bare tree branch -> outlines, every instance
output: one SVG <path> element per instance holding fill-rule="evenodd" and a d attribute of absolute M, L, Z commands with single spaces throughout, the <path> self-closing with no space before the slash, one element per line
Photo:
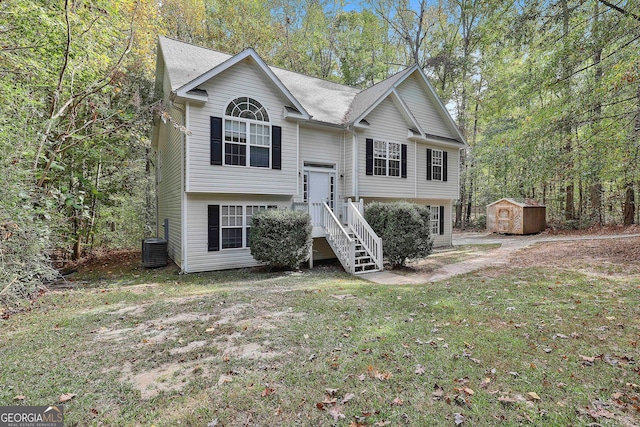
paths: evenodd
<path fill-rule="evenodd" d="M 632 17 L 634 19 L 640 22 L 640 15 L 635 14 L 624 9 L 605 0 L 597 0 L 612 9 L 626 16 Z"/>

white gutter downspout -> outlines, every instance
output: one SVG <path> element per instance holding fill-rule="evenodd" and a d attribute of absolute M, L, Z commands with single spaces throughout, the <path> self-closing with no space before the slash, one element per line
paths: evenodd
<path fill-rule="evenodd" d="M 296 165 L 296 196 L 299 200 L 300 196 L 300 125 L 299 121 L 296 121 L 296 160 L 297 158 Z"/>
<path fill-rule="evenodd" d="M 187 137 L 184 132 L 181 132 L 181 150 L 180 167 L 181 171 L 180 180 L 181 208 L 181 269 L 180 273 L 188 273 L 186 239 L 187 222 L 186 217 L 186 203 L 185 180 L 185 165 L 186 151 Z M 182 110 L 172 103 L 174 108 L 182 113 L 184 118 L 184 125 L 188 130 L 188 101 L 185 104 L 185 110 Z"/>
<path fill-rule="evenodd" d="M 351 126 L 347 125 L 344 129 L 352 134 L 352 194 L 355 201 L 359 201 L 359 196 L 358 163 L 358 148 L 357 144 L 358 140 L 356 132 L 352 128 Z"/>
<path fill-rule="evenodd" d="M 417 173 L 418 167 L 418 163 L 417 158 L 418 160 L 417 151 L 417 146 L 418 144 L 416 140 L 414 140 L 414 160 L 415 164 L 414 171 L 414 198 L 418 199 L 417 187 L 418 189 L 417 178 L 418 180 Z"/>

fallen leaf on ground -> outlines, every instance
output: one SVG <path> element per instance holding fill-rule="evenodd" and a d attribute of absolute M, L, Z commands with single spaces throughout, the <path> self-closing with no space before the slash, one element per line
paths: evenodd
<path fill-rule="evenodd" d="M 420 375 L 425 373 L 425 369 L 424 366 L 420 365 L 416 365 L 415 374 L 416 374 Z"/>
<path fill-rule="evenodd" d="M 540 398 L 539 395 L 535 392 L 531 392 L 527 393 L 527 395 L 530 399 L 531 400 L 537 401 L 541 399 Z"/>
<path fill-rule="evenodd" d="M 606 418 L 611 419 L 616 418 L 614 414 L 604 409 L 599 409 L 597 410 L 588 410 L 588 414 L 593 418 L 595 419 L 602 418 Z"/>
<path fill-rule="evenodd" d="M 434 387 L 434 391 L 432 394 L 433 401 L 434 400 L 439 400 L 444 394 L 444 389 L 439 386 L 436 384 Z"/>
<path fill-rule="evenodd" d="M 275 391 L 273 388 L 267 387 L 262 391 L 261 395 L 262 397 L 266 397 L 276 392 Z"/>
<path fill-rule="evenodd" d="M 347 403 L 355 397 L 355 394 L 351 393 L 347 393 L 343 398 L 340 403 L 342 405 L 346 404 Z"/>
<path fill-rule="evenodd" d="M 475 393 L 472 389 L 468 387 L 464 387 L 463 390 L 466 394 L 470 396 L 475 394 Z"/>
<path fill-rule="evenodd" d="M 508 396 L 502 396 L 498 398 L 498 401 L 504 404 L 509 404 L 517 402 L 517 400 Z"/>
<path fill-rule="evenodd" d="M 404 400 L 398 397 L 392 401 L 392 406 L 402 406 L 404 404 Z"/>
<path fill-rule="evenodd" d="M 69 393 L 68 394 L 64 394 L 60 395 L 59 399 L 59 403 L 63 403 L 69 401 L 75 397 L 76 395 L 77 394 Z"/>
<path fill-rule="evenodd" d="M 331 408 L 327 411 L 333 418 L 335 423 L 339 421 L 339 419 L 343 419 L 347 417 L 341 412 L 342 407 L 338 406 L 336 406 Z"/>
<path fill-rule="evenodd" d="M 592 366 L 595 360 L 595 357 L 591 357 L 582 355 L 579 355 L 582 361 L 582 364 L 585 366 Z"/>
<path fill-rule="evenodd" d="M 325 390 L 328 395 L 330 396 L 334 396 L 339 390 L 340 389 L 326 388 Z"/>
<path fill-rule="evenodd" d="M 390 379 L 392 376 L 393 375 L 389 372 L 383 372 L 375 371 L 374 376 L 376 379 L 381 380 L 381 381 Z"/>
<path fill-rule="evenodd" d="M 454 420 L 456 425 L 460 425 L 464 423 L 464 417 L 463 415 L 459 413 L 455 413 L 454 416 Z"/>
<path fill-rule="evenodd" d="M 21 401 L 27 398 L 25 397 L 27 396 L 21 395 L 17 395 L 12 399 L 15 401 Z"/>

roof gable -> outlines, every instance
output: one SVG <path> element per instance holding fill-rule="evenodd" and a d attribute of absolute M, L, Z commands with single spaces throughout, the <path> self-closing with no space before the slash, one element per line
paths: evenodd
<path fill-rule="evenodd" d="M 511 198 L 502 198 L 486 206 L 488 207 L 499 204 L 507 203 L 520 207 L 538 207 L 543 208 L 546 206 L 544 205 L 539 204 L 531 199 L 527 199 L 523 202 L 521 202 Z"/>
<path fill-rule="evenodd" d="M 436 109 L 445 126 L 450 130 L 454 140 L 462 144 L 467 145 L 466 141 L 454 121 L 425 75 L 419 66 L 414 65 L 379 83 L 363 91 L 356 96 L 348 114 L 347 121 L 351 123 L 357 123 L 363 119 L 385 99 L 392 94 L 392 93 L 401 98 L 397 91 L 397 89 L 408 77 L 417 73 L 420 80 L 424 83 L 428 98 L 433 102 Z M 405 102 L 403 102 L 404 107 L 411 116 L 421 136 L 426 138 L 434 136 L 448 138 L 443 135 L 431 135 L 420 127 L 411 111 Z"/>

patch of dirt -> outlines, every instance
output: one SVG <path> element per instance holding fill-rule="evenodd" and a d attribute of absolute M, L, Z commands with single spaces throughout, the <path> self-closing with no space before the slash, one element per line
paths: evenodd
<path fill-rule="evenodd" d="M 620 225 L 610 225 L 606 226 L 594 226 L 583 229 L 569 229 L 551 226 L 538 235 L 543 236 L 573 236 L 571 235 L 584 236 L 590 235 L 597 236 L 605 235 L 626 234 L 640 234 L 640 225 L 632 225 L 628 226 Z"/>
<path fill-rule="evenodd" d="M 305 315 L 291 310 L 272 311 L 268 302 L 254 304 L 241 303 L 228 305 L 214 309 L 214 313 L 190 312 L 177 313 L 165 317 L 161 315 L 128 328 L 117 328 L 118 322 L 111 328 L 103 327 L 93 332 L 95 341 L 121 346 L 125 343 L 129 348 L 145 352 L 159 344 L 165 344 L 173 342 L 177 345 L 168 351 L 168 359 L 151 367 L 141 367 L 137 362 L 129 363 L 120 369 L 119 380 L 133 385 L 140 393 L 142 399 L 151 399 L 163 391 L 179 391 L 185 388 L 196 375 L 207 377 L 214 373 L 222 360 L 237 359 L 260 360 L 268 360 L 281 357 L 283 353 L 269 340 L 269 331 L 280 327 L 288 319 Z M 182 341 L 181 336 L 194 325 L 205 323 L 210 325 L 206 331 L 211 337 L 203 340 L 201 335 L 195 339 Z M 114 308 L 111 313 L 127 316 L 142 314 L 147 307 L 137 305 Z M 221 377 L 220 384 L 231 381 L 231 378 Z M 186 355 L 197 351 L 197 360 Z M 253 335 L 258 331 L 264 331 L 258 333 L 259 340 Z"/>
<path fill-rule="evenodd" d="M 212 358 L 202 359 L 197 362 L 179 363 L 171 363 L 163 364 L 155 368 L 136 373 L 133 372 L 133 366 L 128 361 L 122 368 L 122 373 L 119 381 L 131 383 L 140 393 L 142 399 L 150 399 L 156 396 L 162 391 L 178 391 L 183 389 L 187 385 L 190 378 L 196 375 L 205 376 L 209 376 L 209 370 L 206 362 L 210 361 Z"/>
<path fill-rule="evenodd" d="M 516 252 L 510 256 L 509 265 L 515 267 L 538 267 L 542 266 L 593 271 L 596 267 L 598 271 L 605 271 L 611 274 L 640 274 L 640 238 L 621 238 L 619 239 L 587 240 L 560 242 L 544 242 Z"/>
<path fill-rule="evenodd" d="M 126 276 L 134 276 L 142 273 L 148 270 L 174 270 L 179 268 L 168 258 L 168 266 L 151 269 L 147 269 L 142 265 L 141 250 L 115 250 L 97 253 L 83 258 L 79 260 L 66 263 L 61 271 L 66 272 L 76 272 L 76 276 L 94 276 L 103 277 Z"/>

